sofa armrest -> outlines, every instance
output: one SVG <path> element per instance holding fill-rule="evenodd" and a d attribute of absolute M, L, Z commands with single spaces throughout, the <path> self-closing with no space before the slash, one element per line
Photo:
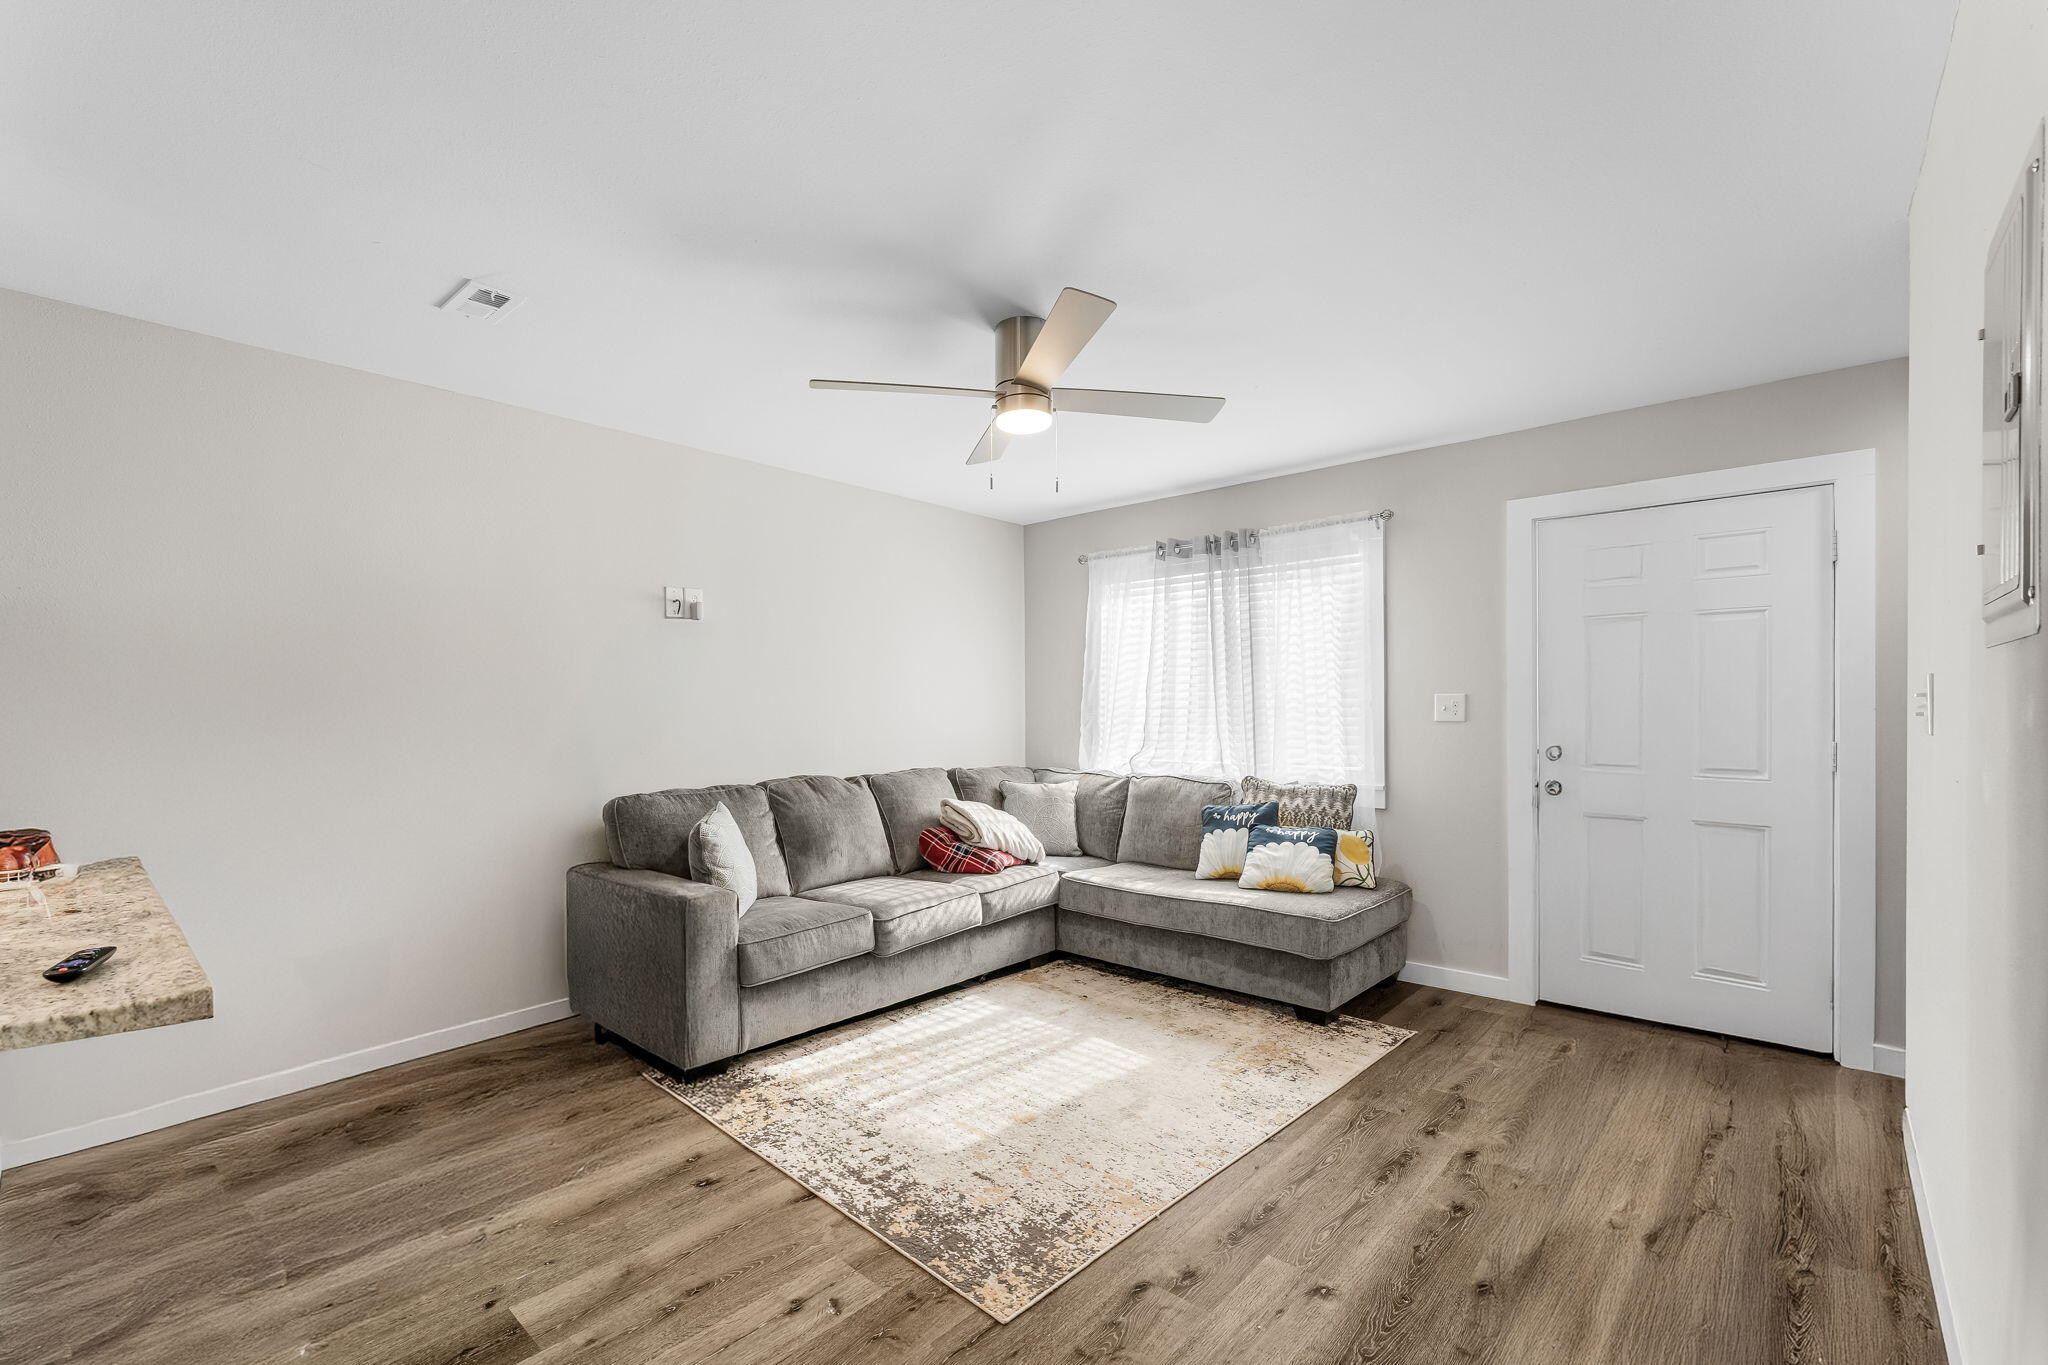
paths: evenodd
<path fill-rule="evenodd" d="M 739 1052 L 738 905 L 733 891 L 659 872 L 592 863 L 571 868 L 567 878 L 568 974 L 572 1007 L 601 1026 L 677 1067 L 699 1067 Z"/>

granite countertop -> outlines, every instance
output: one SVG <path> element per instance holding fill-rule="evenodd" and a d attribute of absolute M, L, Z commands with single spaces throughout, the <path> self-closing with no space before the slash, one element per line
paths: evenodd
<path fill-rule="evenodd" d="M 128 857 L 85 864 L 74 881 L 45 887 L 50 914 L 23 896 L 0 896 L 0 1051 L 209 1018 L 213 1015 L 213 987 L 138 858 Z M 120 951 L 88 975 L 65 986 L 45 981 L 40 973 L 76 949 L 113 944 Z"/>

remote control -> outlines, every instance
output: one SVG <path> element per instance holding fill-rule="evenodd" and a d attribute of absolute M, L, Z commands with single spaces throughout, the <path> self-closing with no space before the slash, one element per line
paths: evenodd
<path fill-rule="evenodd" d="M 78 950 L 59 963 L 45 970 L 41 975 L 54 983 L 65 984 L 75 980 L 98 967 L 117 950 L 114 946 Z"/>

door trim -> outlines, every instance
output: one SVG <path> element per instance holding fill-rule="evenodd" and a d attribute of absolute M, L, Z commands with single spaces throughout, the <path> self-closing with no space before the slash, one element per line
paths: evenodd
<path fill-rule="evenodd" d="M 1838 555 L 1835 582 L 1835 708 L 1839 761 L 1835 776 L 1834 883 L 1835 1056 L 1844 1066 L 1873 1071 L 1876 978 L 1877 730 L 1876 695 L 1877 451 L 1867 449 L 1507 501 L 1505 506 L 1506 726 L 1504 787 L 1508 862 L 1508 996 L 1531 1005 L 1538 999 L 1536 808 L 1536 531 L 1539 521 L 1651 506 L 1827 485 L 1833 489 Z"/>

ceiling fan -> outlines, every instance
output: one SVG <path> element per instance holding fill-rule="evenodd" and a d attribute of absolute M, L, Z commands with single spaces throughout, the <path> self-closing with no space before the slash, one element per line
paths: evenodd
<path fill-rule="evenodd" d="M 1046 318 L 1015 315 L 996 324 L 995 386 L 990 389 L 855 381 L 812 379 L 811 388 L 969 397 L 993 400 L 994 417 L 966 461 L 971 466 L 1001 459 L 1011 437 L 1036 434 L 1052 427 L 1055 410 L 1207 423 L 1226 403 L 1222 397 L 1056 387 L 1058 380 L 1118 305 L 1108 299 L 1073 288 L 1064 288 Z"/>

